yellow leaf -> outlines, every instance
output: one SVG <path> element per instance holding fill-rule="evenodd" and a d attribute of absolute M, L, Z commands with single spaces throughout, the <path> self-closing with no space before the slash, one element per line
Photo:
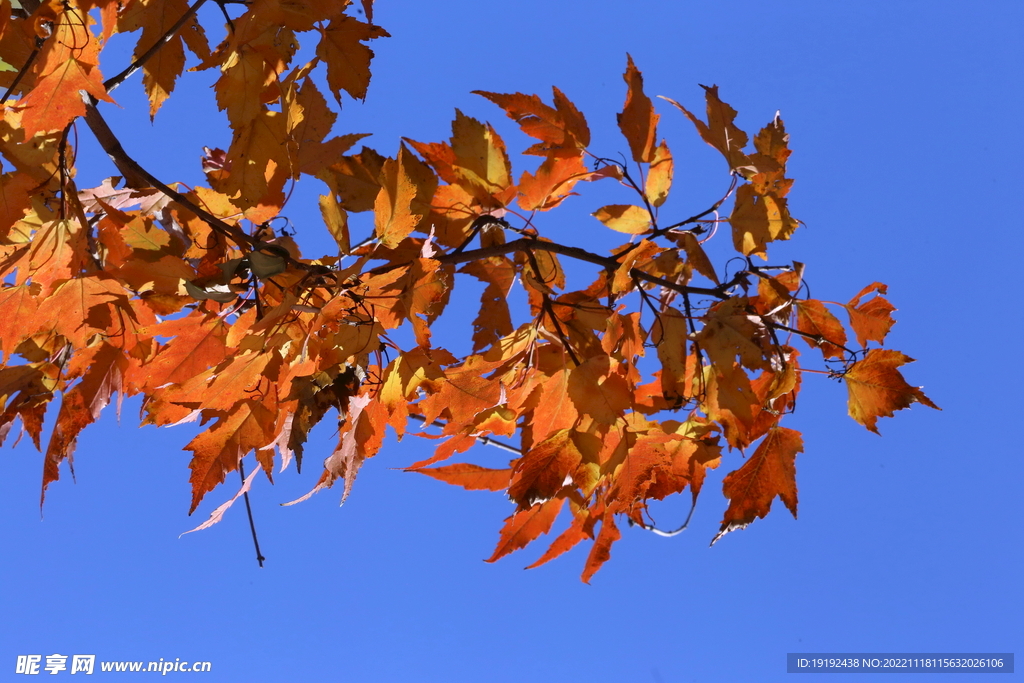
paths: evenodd
<path fill-rule="evenodd" d="M 642 207 L 631 205 L 608 205 L 591 214 L 608 227 L 619 232 L 635 235 L 644 234 L 651 231 L 651 223 L 650 214 Z"/>

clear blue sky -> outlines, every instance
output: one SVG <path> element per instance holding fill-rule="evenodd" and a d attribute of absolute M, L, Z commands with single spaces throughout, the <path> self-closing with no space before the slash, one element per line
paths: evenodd
<path fill-rule="evenodd" d="M 1023 644 L 1021 570 L 1021 447 L 1010 431 L 1020 413 L 1018 348 L 1024 327 L 1017 297 L 1021 237 L 1019 139 L 1021 125 L 1024 6 L 1018 2 L 553 2 L 383 2 L 374 19 L 394 36 L 375 43 L 374 77 L 365 105 L 346 101 L 336 132 L 374 132 L 367 144 L 393 155 L 400 135 L 424 141 L 447 139 L 454 108 L 495 123 L 513 148 L 524 142 L 502 112 L 470 90 L 548 94 L 556 84 L 582 109 L 607 155 L 628 150 L 613 123 L 623 101 L 626 51 L 644 73 L 648 95 L 664 94 L 702 112 L 701 84 L 717 84 L 747 130 L 759 128 L 780 109 L 791 137 L 792 213 L 808 225 L 772 256 L 803 261 L 816 298 L 845 301 L 873 280 L 887 283 L 898 321 L 886 344 L 919 360 L 904 370 L 944 411 L 917 407 L 880 422 L 881 439 L 845 416 L 845 388 L 818 376 L 806 376 L 797 413 L 787 423 L 805 434 L 805 453 L 798 458 L 799 521 L 776 502 L 772 515 L 708 548 L 725 506 L 720 477 L 741 462 L 736 453 L 710 478 L 689 531 L 671 540 L 628 528 L 591 586 L 579 582 L 586 547 L 525 573 L 543 546 L 486 565 L 510 505 L 500 493 L 469 492 L 395 469 L 424 457 L 431 444 L 392 441 L 362 469 L 351 499 L 339 510 L 340 490 L 328 491 L 299 506 L 278 507 L 309 490 L 331 445 L 328 427 L 307 448 L 307 470 L 256 481 L 252 500 L 267 567 L 257 568 L 241 504 L 210 530 L 178 538 L 235 490 L 220 488 L 188 519 L 188 426 L 159 431 L 134 427 L 139 403 L 126 401 L 120 427 L 111 413 L 85 432 L 76 455 L 77 485 L 66 472 L 49 490 L 43 520 L 38 509 L 41 456 L 25 444 L 4 450 L 0 497 L 0 681 L 12 680 L 17 654 L 95 654 L 99 660 L 208 660 L 214 668 L 203 681 L 648 681 L 652 683 L 784 680 L 786 652 L 1012 652 Z M 185 79 L 151 128 L 145 115 L 138 76 L 115 93 L 125 110 L 105 109 L 128 148 L 165 180 L 200 182 L 200 146 L 227 146 L 227 129 L 200 77 Z M 724 164 L 678 113 L 664 105 L 661 130 L 676 154 L 677 186 L 667 208 L 685 217 L 705 208 L 725 187 Z M 316 181 L 305 181 L 286 211 L 304 239 L 317 244 Z M 586 214 L 604 203 L 593 191 L 567 211 L 566 240 L 595 230 Z M 479 464 L 502 462 L 505 455 L 480 445 L 468 457 Z M 685 500 L 654 508 L 662 520 L 682 519 Z M 80 185 L 98 184 L 105 167 L 83 165 Z M 95 674 L 96 679 L 145 680 L 145 674 Z M 220 23 L 213 6 L 204 21 Z"/>

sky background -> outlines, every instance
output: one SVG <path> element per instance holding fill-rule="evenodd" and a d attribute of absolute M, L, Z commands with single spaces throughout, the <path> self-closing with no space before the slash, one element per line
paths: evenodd
<path fill-rule="evenodd" d="M 625 527 L 611 559 L 587 586 L 579 580 L 588 544 L 536 570 L 522 571 L 547 545 L 542 542 L 493 564 L 484 563 L 512 506 L 501 493 L 471 492 L 396 469 L 427 456 L 433 442 L 392 440 L 361 471 L 350 500 L 339 510 L 340 486 L 293 507 L 278 506 L 309 491 L 332 444 L 329 426 L 313 434 L 304 470 L 257 480 L 251 495 L 266 567 L 258 568 L 241 502 L 214 528 L 178 538 L 236 491 L 233 477 L 187 518 L 190 427 L 137 429 L 138 401 L 126 400 L 119 426 L 111 409 L 78 443 L 75 484 L 66 470 L 50 488 L 42 521 L 38 508 L 41 456 L 26 443 L 4 449 L 0 496 L 0 680 L 12 680 L 17 654 L 95 654 L 98 660 L 208 660 L 214 669 L 203 681 L 774 681 L 786 679 L 786 652 L 1014 652 L 1023 643 L 1020 516 L 1021 447 L 1010 431 L 1019 411 L 1020 367 L 1013 357 L 1024 331 L 1017 295 L 1021 228 L 1019 176 L 1024 8 L 1020 2 L 642 2 L 437 2 L 378 2 L 374 19 L 393 36 L 374 43 L 373 80 L 365 103 L 346 102 L 334 132 L 373 132 L 367 144 L 390 156 L 403 135 L 423 142 L 448 139 L 454 108 L 494 123 L 514 150 L 528 142 L 499 109 L 470 91 L 538 93 L 547 100 L 555 84 L 588 116 L 596 148 L 608 156 L 629 151 L 614 122 L 625 96 L 626 51 L 642 70 L 648 95 L 663 94 L 703 113 L 703 85 L 719 84 L 721 98 L 739 111 L 738 125 L 753 134 L 780 110 L 791 138 L 792 213 L 806 224 L 789 244 L 771 247 L 772 262 L 804 261 L 814 297 L 845 302 L 871 281 L 886 282 L 898 322 L 885 344 L 917 359 L 903 373 L 944 410 L 915 406 L 879 423 L 882 439 L 846 417 L 846 388 L 821 376 L 805 375 L 798 411 L 785 424 L 804 433 L 805 452 L 798 457 L 799 521 L 777 501 L 770 516 L 708 548 L 726 506 L 720 478 L 742 462 L 735 451 L 709 479 L 688 531 L 670 540 Z M 201 145 L 226 147 L 229 134 L 208 90 L 212 74 L 191 74 L 150 125 L 138 75 L 115 93 L 123 111 L 105 105 L 106 117 L 132 154 L 164 180 L 201 181 Z M 659 102 L 660 130 L 675 154 L 676 182 L 665 211 L 687 217 L 712 204 L 729 184 L 724 163 L 672 106 Z M 588 244 L 600 226 L 586 214 L 620 196 L 597 185 L 545 220 L 565 241 Z M 329 250 L 316 206 L 319 182 L 306 179 L 285 209 L 310 257 Z M 81 125 L 81 188 L 110 175 Z M 651 508 L 667 527 L 682 521 L 686 499 Z M 469 452 L 468 461 L 503 467 L 507 455 L 482 445 Z M 222 24 L 212 6 L 200 15 L 206 24 Z M 96 678 L 145 679 L 146 675 L 95 673 Z"/>

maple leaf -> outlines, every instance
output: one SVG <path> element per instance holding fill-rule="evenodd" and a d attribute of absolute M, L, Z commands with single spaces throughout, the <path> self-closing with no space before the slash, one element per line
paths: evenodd
<path fill-rule="evenodd" d="M 492 101 L 503 109 L 509 117 L 517 122 L 524 133 L 541 141 L 524 151 L 525 154 L 533 154 L 559 158 L 564 157 L 570 158 L 579 156 L 579 150 L 586 147 L 590 140 L 590 133 L 584 117 L 557 87 L 553 87 L 555 107 L 547 106 L 537 95 L 509 94 L 500 94 L 483 91 L 472 91 Z"/>
<path fill-rule="evenodd" d="M 161 46 L 157 53 L 143 64 L 143 81 L 150 104 L 150 115 L 151 119 L 170 96 L 185 65 L 184 44 L 202 60 L 208 59 L 210 53 L 204 30 L 193 15 L 187 23 Z M 143 28 L 133 56 L 137 59 L 164 37 L 180 18 L 186 15 L 188 7 L 186 0 L 137 0 L 128 4 L 118 17 L 118 29 L 122 32 L 128 32 Z"/>
<path fill-rule="evenodd" d="M 565 484 L 566 478 L 574 471 L 583 457 L 572 440 L 572 431 L 565 429 L 557 432 L 525 453 L 514 465 L 512 478 L 508 488 L 510 498 L 518 503 L 522 511 L 536 503 L 551 499 Z"/>
<path fill-rule="evenodd" d="M 811 337 L 802 337 L 811 346 L 820 348 L 824 358 L 842 358 L 844 354 L 842 347 L 847 341 L 846 332 L 841 323 L 827 310 L 822 302 L 814 300 L 804 300 L 796 302 L 797 312 L 797 328 L 802 332 L 820 338 L 820 341 Z"/>
<path fill-rule="evenodd" d="M 238 403 L 226 417 L 219 418 L 215 424 L 189 442 L 184 448 L 194 453 L 189 466 L 192 471 L 190 479 L 193 493 L 189 514 L 195 511 L 205 494 L 224 481 L 226 473 L 234 471 L 242 457 L 251 450 L 265 447 L 274 440 L 269 428 L 273 425 L 273 413 L 262 402 L 247 400 Z"/>
<path fill-rule="evenodd" d="M 42 507 L 48 485 L 59 478 L 59 464 L 66 459 L 71 462 L 78 436 L 83 429 L 97 419 L 100 413 L 109 402 L 112 394 L 117 391 L 124 391 L 123 378 L 127 363 L 122 350 L 110 344 L 100 342 L 90 348 L 88 352 L 76 358 L 78 364 L 85 367 L 80 381 L 68 391 L 63 392 L 61 405 L 44 458 L 42 488 L 40 502 Z"/>
<path fill-rule="evenodd" d="M 879 433 L 875 425 L 879 416 L 892 417 L 895 410 L 907 408 L 916 401 L 933 408 L 940 409 L 919 388 L 908 385 L 897 368 L 915 360 L 895 350 L 872 349 L 868 351 L 864 358 L 856 363 L 843 375 L 849 394 L 848 409 L 851 417 L 874 433 Z"/>
<path fill-rule="evenodd" d="M 799 225 L 789 214 L 786 200 L 770 195 L 759 195 L 752 185 L 742 185 L 737 190 L 736 201 L 729 219 L 733 229 L 733 241 L 736 250 L 745 255 L 758 255 L 765 259 L 767 243 L 777 240 L 788 240 Z"/>
<path fill-rule="evenodd" d="M 730 504 L 723 518 L 721 529 L 711 542 L 712 546 L 726 534 L 734 530 L 744 528 L 757 518 L 767 516 L 774 498 L 779 496 L 795 518 L 797 513 L 797 492 L 795 478 L 795 460 L 797 453 L 803 452 L 803 442 L 799 433 L 791 429 L 776 427 L 771 430 L 752 455 L 742 467 L 726 476 L 723 482 L 723 491 L 730 500 Z"/>
<path fill-rule="evenodd" d="M 487 562 L 493 562 L 510 553 L 523 548 L 541 535 L 549 532 L 564 503 L 564 498 L 554 498 L 543 502 L 539 502 L 524 510 L 520 510 L 505 520 L 505 524 L 500 533 L 500 539 L 494 552 Z"/>
<path fill-rule="evenodd" d="M 39 75 L 32 88 L 15 106 L 22 112 L 21 123 L 26 141 L 40 132 L 61 130 L 74 119 L 85 114 L 86 97 L 90 96 L 102 101 L 113 102 L 103 84 L 103 78 L 98 66 L 98 42 L 89 29 L 83 30 L 81 13 L 73 9 L 60 13 L 51 39 L 47 40 L 38 60 Z"/>
<path fill-rule="evenodd" d="M 364 99 L 370 79 L 369 65 L 373 54 L 372 50 L 361 43 L 373 39 L 390 36 L 383 28 L 362 22 L 350 17 L 342 15 L 333 19 L 321 32 L 322 37 L 316 49 L 317 56 L 327 65 L 327 81 L 336 100 L 340 101 L 341 90 L 345 90 L 353 99 Z"/>
<path fill-rule="evenodd" d="M 196 530 L 216 523 L 263 470 L 270 481 L 275 463 L 301 465 L 307 435 L 333 410 L 338 416 L 338 441 L 308 497 L 344 478 L 344 503 L 364 462 L 381 450 L 386 429 L 436 441 L 432 454 L 405 468 L 471 490 L 503 491 L 515 502 L 490 562 L 546 535 L 567 504 L 572 519 L 531 568 L 591 540 L 581 578 L 588 583 L 608 560 L 621 532 L 616 515 L 651 529 L 648 502 L 689 491 L 694 504 L 723 452 L 760 442 L 752 456 L 723 482 L 729 505 L 718 537 L 767 514 L 776 495 L 796 514 L 794 459 L 803 446 L 798 433 L 779 425 L 795 408 L 804 370 L 794 349 L 779 340 L 796 331 L 830 361 L 844 361 L 851 415 L 874 432 L 876 420 L 916 401 L 936 407 L 896 371 L 910 359 L 895 351 L 848 352 L 845 329 L 819 300 L 803 300 L 803 263 L 774 276 L 741 258 L 724 284 L 711 257 L 720 207 L 731 197 L 732 246 L 744 256 L 766 256 L 767 244 L 792 237 L 798 224 L 788 211 L 790 138 L 778 114 L 755 135 L 751 153 L 734 111 L 706 86 L 707 123 L 675 104 L 740 178 L 716 204 L 665 218 L 675 165 L 667 140 L 657 141 L 657 115 L 633 60 L 627 54 L 625 104 L 617 119 L 639 174 L 590 153 L 587 119 L 557 87 L 549 104 L 534 95 L 483 92 L 530 138 L 525 154 L 544 157 L 514 182 L 507 145 L 494 127 L 456 111 L 448 143 L 404 141 L 392 159 L 367 148 L 348 154 L 363 133 L 332 134 L 344 90 L 355 99 L 366 97 L 372 53 L 365 43 L 388 33 L 346 14 L 354 4 L 291 0 L 255 0 L 238 9 L 221 44 L 210 53 L 195 5 L 180 0 L 84 3 L 41 3 L 29 21 L 0 11 L 0 52 L 26 69 L 0 75 L 14 98 L 0 116 L 0 248 L 0 315 L 10 323 L 0 327 L 0 443 L 18 422 L 39 449 L 47 406 L 61 395 L 44 458 L 43 490 L 57 478 L 79 435 L 114 398 L 142 393 L 142 423 L 164 426 L 201 419 L 203 429 L 191 442 L 191 510 L 252 452 L 259 467 Z M 112 89 L 141 68 L 151 118 L 171 96 L 184 69 L 186 47 L 201 59 L 195 70 L 219 69 L 213 96 L 232 134 L 228 151 L 206 146 L 200 160 L 210 188 L 169 182 L 131 157 L 100 113 Z M 631 241 L 601 255 L 589 244 L 556 243 L 547 213 L 605 177 L 637 196 L 604 205 L 592 215 Z M 327 184 L 317 204 L 338 254 L 304 258 L 282 211 L 303 173 Z M 472 321 L 472 350 L 458 355 L 434 344 L 455 284 L 468 275 L 483 283 Z M 80 192 L 75 188 L 77 139 L 67 137 L 68 123 L 85 113 L 85 125 L 131 187 L 119 190 L 120 177 Z M 884 285 L 874 283 L 845 305 L 858 341 L 882 343 L 893 323 Z M 132 62 L 104 84 L 92 16 L 100 18 L 102 39 L 141 29 Z M 517 450 L 490 437 L 520 438 L 521 450 L 504 470 L 462 463 L 434 466 L 481 443 Z M 578 289 L 566 259 L 597 271 L 591 285 Z M 293 64 L 309 36 L 317 42 L 313 59 Z M 372 235 L 360 242 L 368 222 L 351 215 L 373 210 Z M 362 0 L 366 21 L 371 21 L 372 0 Z M 714 286 L 690 284 L 698 274 Z M 413 434 L 409 417 L 425 424 Z M 653 345 L 658 359 L 642 361 Z M 679 421 L 660 414 L 683 411 Z"/>

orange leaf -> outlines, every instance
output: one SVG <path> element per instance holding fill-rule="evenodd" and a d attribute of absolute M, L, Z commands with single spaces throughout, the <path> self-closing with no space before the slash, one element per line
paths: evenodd
<path fill-rule="evenodd" d="M 744 528 L 758 517 L 763 518 L 768 514 L 774 498 L 778 495 L 795 518 L 797 513 L 797 491 L 795 477 L 795 460 L 797 453 L 803 452 L 803 443 L 799 432 L 787 428 L 777 427 L 771 429 L 754 453 L 741 468 L 727 475 L 723 482 L 723 492 L 730 500 L 730 504 L 724 516 L 721 529 L 712 541 L 711 546 L 730 531 Z"/>
<path fill-rule="evenodd" d="M 628 87 L 627 96 L 623 111 L 617 116 L 620 129 L 628 141 L 634 162 L 651 162 L 654 158 L 656 126 L 660 116 L 655 112 L 651 100 L 643 93 L 643 79 L 641 73 L 635 66 L 631 57 L 627 55 L 627 69 L 624 75 L 624 79 Z"/>
<path fill-rule="evenodd" d="M 542 534 L 549 532 L 564 503 L 564 498 L 554 498 L 545 502 L 538 503 L 527 509 L 518 511 L 510 517 L 505 520 L 505 524 L 500 533 L 500 539 L 493 554 L 485 562 L 493 562 L 510 553 L 523 548 Z"/>
<path fill-rule="evenodd" d="M 16 108 L 23 111 L 22 125 L 26 139 L 33 137 L 38 132 L 61 130 L 74 119 L 85 114 L 85 104 L 79 91 L 84 91 L 101 101 L 114 102 L 103 86 L 103 78 L 98 68 L 72 57 L 38 80 L 32 90 L 16 104 Z"/>
<path fill-rule="evenodd" d="M 853 365 L 844 375 L 849 394 L 848 409 L 850 416 L 873 432 L 879 433 L 875 425 L 879 416 L 892 417 L 895 410 L 907 408 L 916 401 L 933 408 L 939 409 L 923 392 L 921 388 L 908 385 L 897 367 L 915 360 L 895 350 L 872 349 L 868 351 L 865 357 Z"/>
<path fill-rule="evenodd" d="M 513 475 L 509 487 L 509 497 L 519 504 L 521 511 L 535 503 L 553 498 L 565 483 L 566 478 L 574 471 L 581 461 L 582 457 L 572 439 L 572 431 L 563 429 L 526 452 L 514 465 Z"/>
<path fill-rule="evenodd" d="M 777 240 L 788 240 L 798 227 L 798 222 L 789 215 L 786 199 L 768 195 L 758 195 L 752 185 L 746 184 L 737 189 L 735 204 L 728 220 L 732 226 L 734 248 L 743 255 L 757 255 L 765 257 L 767 243 Z"/>
<path fill-rule="evenodd" d="M 389 159 L 385 162 L 381 171 L 381 188 L 375 203 L 375 233 L 385 247 L 394 248 L 413 231 L 422 219 L 422 215 L 412 212 L 412 203 L 417 195 L 417 189 L 406 169 L 406 159 L 410 156 L 403 146 L 396 160 Z"/>
<path fill-rule="evenodd" d="M 489 197 L 503 192 L 511 186 L 511 167 L 503 141 L 489 124 L 483 124 L 456 109 L 456 117 L 452 125 L 451 149 L 454 155 L 454 163 L 453 170 L 459 183 L 485 204 Z"/>
<path fill-rule="evenodd" d="M 530 569 L 538 567 L 563 554 L 589 536 L 584 529 L 585 516 L 578 515 L 573 518 L 572 524 L 561 534 L 556 538 L 542 556 L 537 560 L 526 567 L 526 569 Z"/>
<path fill-rule="evenodd" d="M 587 179 L 588 174 L 581 155 L 573 156 L 549 156 L 537 170 L 535 176 L 524 171 L 519 183 L 519 194 L 518 203 L 521 208 L 528 211 L 536 210 L 545 211 L 559 205 L 566 197 L 570 196 L 572 188 L 578 181 Z"/>
<path fill-rule="evenodd" d="M 185 61 L 183 42 L 202 60 L 209 58 L 209 48 L 203 28 L 193 16 L 178 32 L 165 41 L 158 51 L 146 61 L 143 67 L 143 81 L 150 103 L 150 113 L 151 119 L 174 89 L 176 81 L 184 69 Z M 127 5 L 118 20 L 118 31 L 125 34 L 141 27 L 142 31 L 134 52 L 136 59 L 163 38 L 175 23 L 186 14 L 188 7 L 186 0 L 138 0 Z"/>
<path fill-rule="evenodd" d="M 610 512 L 606 512 L 603 516 L 601 529 L 589 554 L 581 578 L 585 583 L 589 583 L 592 577 L 611 556 L 610 549 L 613 543 L 621 538 L 621 534 L 614 522 L 614 515 Z"/>
<path fill-rule="evenodd" d="M 578 149 L 585 148 L 589 143 L 589 130 L 583 117 L 575 107 L 557 88 L 553 88 L 554 92 L 555 108 L 545 105 L 537 95 L 511 94 L 501 94 L 482 91 L 473 91 L 500 106 L 510 118 L 516 121 L 524 133 L 541 141 L 528 149 L 523 153 L 559 157 L 572 157 L 580 155 Z"/>
<path fill-rule="evenodd" d="M 169 383 L 180 384 L 224 360 L 226 353 L 226 338 L 229 327 L 221 317 L 197 311 L 186 317 L 160 323 L 148 331 L 154 336 L 173 338 L 164 344 L 154 359 L 144 367 L 147 372 L 146 390 L 150 391 Z"/>
<path fill-rule="evenodd" d="M 226 417 L 219 418 L 215 424 L 194 438 L 184 449 L 194 452 L 189 466 L 192 471 L 190 479 L 193 495 L 189 514 L 195 511 L 205 494 L 224 481 L 226 473 L 236 469 L 241 458 L 252 449 L 261 448 L 273 441 L 274 414 L 260 402 L 252 400 L 241 400 Z"/>
<path fill-rule="evenodd" d="M 687 260 L 697 272 L 711 280 L 716 284 L 721 284 L 714 267 L 694 233 L 687 231 L 676 233 L 671 233 L 667 236 L 683 248 L 687 256 Z"/>
<path fill-rule="evenodd" d="M 625 379 L 617 372 L 619 364 L 606 355 L 595 355 L 570 371 L 568 385 L 569 396 L 579 413 L 587 415 L 597 421 L 607 425 L 615 424 L 630 407 L 631 401 L 631 391 Z"/>
<path fill-rule="evenodd" d="M 490 469 L 471 464 L 456 464 L 432 468 L 407 469 L 406 471 L 417 472 L 427 475 L 444 482 L 462 487 L 468 490 L 481 490 L 500 491 L 508 488 L 512 473 L 512 469 Z"/>
<path fill-rule="evenodd" d="M 37 324 L 33 322 L 39 303 L 38 297 L 41 287 L 29 284 L 17 286 L 0 288 L 0 320 L 9 321 L 19 321 L 18 324 L 6 324 L 0 325 L 0 361 L 5 358 L 9 361 L 14 351 L 21 342 L 35 333 Z"/>
<path fill-rule="evenodd" d="M 66 459 L 71 463 L 78 436 L 83 429 L 97 419 L 110 400 L 114 392 L 123 391 L 123 379 L 127 364 L 124 352 L 119 348 L 103 342 L 86 351 L 77 361 L 84 364 L 86 368 L 81 381 L 63 394 L 60 408 L 45 455 L 40 505 L 42 505 L 47 486 L 59 477 L 59 464 Z"/>

